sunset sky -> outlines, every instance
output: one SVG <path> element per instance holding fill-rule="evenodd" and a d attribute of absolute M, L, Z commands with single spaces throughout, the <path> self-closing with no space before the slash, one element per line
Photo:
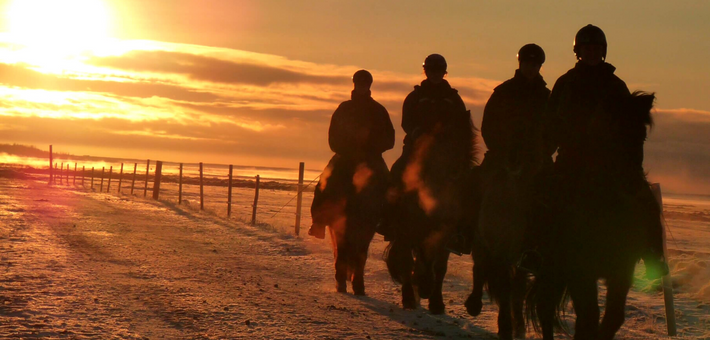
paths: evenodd
<path fill-rule="evenodd" d="M 483 108 L 494 86 L 511 77 L 517 65 L 516 52 L 524 44 L 534 42 L 545 48 L 547 59 L 542 71 L 550 89 L 558 77 L 575 64 L 572 43 L 576 30 L 590 23 L 600 26 L 606 33 L 609 44 L 608 61 L 617 67 L 617 73 L 632 89 L 657 92 L 656 125 L 646 146 L 646 171 L 672 191 L 710 194 L 710 1 L 568 1 L 490 2 L 468 1 L 355 1 L 99 0 L 0 0 L 0 143 L 29 144 L 71 153 L 175 161 L 294 167 L 303 160 L 308 168 L 322 168 L 332 154 L 327 145 L 327 129 L 331 114 L 340 102 L 349 99 L 352 73 L 363 67 L 374 73 L 373 97 L 389 110 L 393 123 L 399 127 L 402 100 L 422 78 L 421 64 L 426 55 L 437 52 L 448 58 L 450 83 L 459 90 L 479 127 Z M 398 129 L 395 149 L 385 154 L 390 164 L 401 152 L 402 129 Z"/>

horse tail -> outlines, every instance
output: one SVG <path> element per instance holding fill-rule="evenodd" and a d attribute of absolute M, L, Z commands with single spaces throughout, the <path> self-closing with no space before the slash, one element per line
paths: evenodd
<path fill-rule="evenodd" d="M 386 248 L 383 255 L 383 258 L 386 263 L 390 275 L 395 282 L 402 284 L 402 279 L 406 273 L 410 273 L 413 271 L 414 263 L 411 251 L 411 248 L 407 242 L 403 240 L 393 240 Z"/>
<path fill-rule="evenodd" d="M 525 316 L 528 324 L 532 324 L 535 331 L 539 333 L 542 332 L 542 321 L 537 309 L 540 302 L 550 303 L 554 303 L 554 313 L 552 321 L 553 328 L 561 331 L 568 335 L 570 334 L 566 324 L 563 320 L 565 313 L 565 308 L 570 297 L 565 283 L 551 281 L 547 282 L 548 278 L 542 277 L 542 281 L 537 277 L 528 288 L 525 300 Z"/>

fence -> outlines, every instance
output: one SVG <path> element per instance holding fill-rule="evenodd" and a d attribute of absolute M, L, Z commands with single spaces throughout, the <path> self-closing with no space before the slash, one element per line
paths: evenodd
<path fill-rule="evenodd" d="M 81 187 L 96 191 L 124 195 L 133 195 L 147 197 L 150 191 L 153 199 L 196 208 L 199 201 L 199 210 L 208 210 L 227 217 L 240 219 L 253 225 L 263 222 L 268 222 L 273 225 L 286 224 L 293 228 L 295 234 L 299 236 L 302 213 L 302 201 L 312 199 L 311 183 L 304 184 L 304 162 L 299 163 L 298 181 L 270 178 L 237 176 L 233 175 L 234 165 L 169 163 L 147 160 L 144 164 L 132 163 L 102 163 L 101 172 L 94 166 L 88 167 L 77 162 L 55 162 L 50 146 L 49 169 L 48 184 Z M 290 215 L 296 217 L 290 224 L 284 217 Z M 296 199 L 295 206 L 291 203 Z M 129 168 L 133 171 L 123 171 Z M 311 215 L 307 212 L 305 218 Z"/>

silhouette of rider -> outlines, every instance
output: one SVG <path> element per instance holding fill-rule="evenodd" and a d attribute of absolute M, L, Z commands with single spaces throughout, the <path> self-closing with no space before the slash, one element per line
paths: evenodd
<path fill-rule="evenodd" d="M 437 122 L 436 112 L 443 110 L 449 110 L 453 112 L 466 112 L 466 107 L 457 90 L 451 87 L 448 81 L 444 79 L 447 74 L 447 63 L 444 57 L 438 54 L 431 54 L 424 60 L 423 67 L 426 78 L 420 85 L 416 85 L 413 90 L 406 98 L 403 104 L 401 125 L 406 134 L 404 141 L 402 156 L 392 166 L 390 176 L 395 188 L 401 189 L 403 185 L 402 177 L 406 167 L 413 155 L 415 143 L 419 137 L 432 130 Z M 393 210 L 391 206 L 385 213 L 385 219 L 378 230 L 379 233 L 385 236 L 385 240 L 389 240 L 393 237 L 394 230 L 390 221 Z M 466 252 L 466 246 L 462 244 L 463 252 Z"/>
<path fill-rule="evenodd" d="M 321 239 L 325 237 L 325 228 L 332 219 L 333 205 L 345 198 L 354 191 L 353 178 L 357 166 L 364 163 L 373 173 L 374 178 L 383 178 L 380 182 L 385 183 L 388 175 L 387 166 L 382 157 L 382 153 L 394 147 L 394 130 L 387 109 L 372 98 L 370 88 L 373 81 L 372 75 L 367 70 L 359 70 L 353 76 L 354 89 L 351 94 L 351 99 L 340 104 L 332 116 L 329 131 L 328 141 L 331 149 L 335 154 L 331 159 L 318 184 L 314 193 L 314 198 L 311 208 L 313 223 L 307 234 Z M 383 199 L 386 186 L 382 185 L 380 189 Z"/>
<path fill-rule="evenodd" d="M 489 173 L 509 164 L 513 155 L 523 158 L 528 156 L 542 162 L 542 117 L 550 92 L 540 72 L 541 67 L 545 60 L 545 54 L 542 48 L 535 44 L 527 44 L 520 49 L 517 56 L 519 63 L 519 67 L 515 72 L 515 76 L 495 88 L 485 107 L 481 128 L 481 133 L 488 150 L 481 165 L 484 172 Z M 547 157 L 546 163 L 551 164 L 551 157 Z"/>
<path fill-rule="evenodd" d="M 598 26 L 588 25 L 579 30 L 575 37 L 573 50 L 578 60 L 575 67 L 559 78 L 553 88 L 546 112 L 546 154 L 551 155 L 557 150 L 555 166 L 561 173 L 574 173 L 574 169 L 579 169 L 589 163 L 587 150 L 593 145 L 595 137 L 590 134 L 593 125 L 603 120 L 598 117 L 600 108 L 605 108 L 607 103 L 615 99 L 629 96 L 630 92 L 624 81 L 614 74 L 615 67 L 606 62 L 607 50 L 607 41 L 604 33 Z M 648 184 L 644 180 L 634 185 L 637 195 L 652 216 L 648 231 L 649 247 L 643 257 L 649 276 L 657 276 L 667 274 L 668 268 L 663 255 L 662 230 L 659 207 Z M 635 155 L 638 173 L 643 174 L 642 162 L 643 156 L 641 149 L 640 155 Z"/>

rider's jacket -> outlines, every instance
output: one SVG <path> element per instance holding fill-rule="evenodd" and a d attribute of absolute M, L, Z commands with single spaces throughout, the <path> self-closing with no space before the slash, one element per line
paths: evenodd
<path fill-rule="evenodd" d="M 427 79 L 422 81 L 420 85 L 415 86 L 413 91 L 407 96 L 404 102 L 402 112 L 402 127 L 406 134 L 404 141 L 405 148 L 410 147 L 416 139 L 424 133 L 431 131 L 439 122 L 445 125 L 460 125 L 465 122 L 470 128 L 470 115 L 466 110 L 465 104 L 459 95 L 457 90 L 452 88 L 446 80 L 442 80 L 437 85 Z"/>
<path fill-rule="evenodd" d="M 556 151 L 558 152 L 556 163 L 563 165 L 577 165 L 586 164 L 585 156 L 590 154 L 589 150 L 593 150 L 595 140 L 594 131 L 599 131 L 596 125 L 603 124 L 602 114 L 612 100 L 631 95 L 624 81 L 614 74 L 615 67 L 605 62 L 595 66 L 591 66 L 578 62 L 575 67 L 559 78 L 553 88 L 545 114 L 545 125 L 546 154 L 551 155 Z"/>
<path fill-rule="evenodd" d="M 550 92 L 541 75 L 529 81 L 520 71 L 516 69 L 515 76 L 496 87 L 485 107 L 481 128 L 481 133 L 488 149 L 486 160 L 499 156 L 506 155 L 513 149 L 519 152 L 529 152 L 538 151 L 536 147 L 542 143 L 542 117 Z"/>
<path fill-rule="evenodd" d="M 329 131 L 329 145 L 332 151 L 339 155 L 348 157 L 353 156 L 362 156 L 366 157 L 379 156 L 385 151 L 391 149 L 394 145 L 394 129 L 386 109 L 372 98 L 369 91 L 365 93 L 360 93 L 353 91 L 350 100 L 341 103 L 332 116 Z"/>

